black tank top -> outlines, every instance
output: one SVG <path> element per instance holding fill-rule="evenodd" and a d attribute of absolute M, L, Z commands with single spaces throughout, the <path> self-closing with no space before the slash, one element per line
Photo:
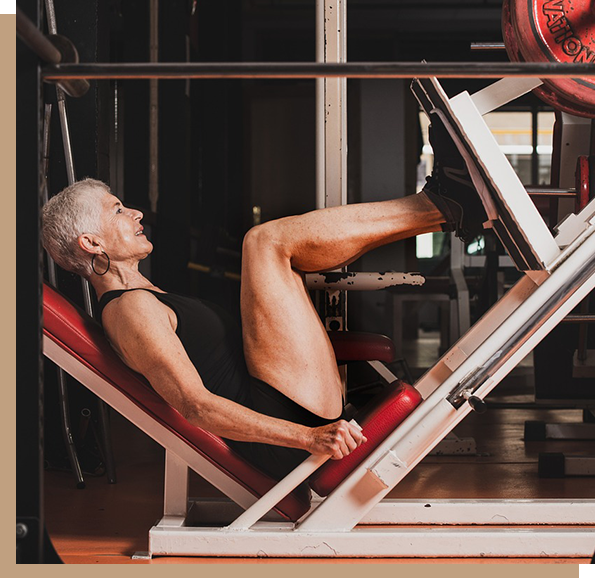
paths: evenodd
<path fill-rule="evenodd" d="M 126 290 L 115 290 L 104 293 L 99 302 L 99 320 L 108 303 L 117 298 L 127 291 L 142 290 L 150 292 L 161 302 L 173 310 L 177 318 L 177 326 L 176 333 L 180 339 L 191 361 L 197 370 L 206 388 L 213 393 L 249 407 L 251 403 L 250 388 L 250 379 L 244 358 L 241 331 L 230 314 L 218 305 L 195 298 L 169 293 L 162 293 L 152 290 L 139 288 Z"/>

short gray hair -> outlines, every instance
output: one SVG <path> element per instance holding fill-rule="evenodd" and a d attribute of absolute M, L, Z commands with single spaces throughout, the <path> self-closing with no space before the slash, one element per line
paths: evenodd
<path fill-rule="evenodd" d="M 101 220 L 102 208 L 100 192 L 105 193 L 110 193 L 109 187 L 103 182 L 90 178 L 86 178 L 67 187 L 50 199 L 42 209 L 42 242 L 44 247 L 59 266 L 87 278 L 91 276 L 92 272 L 90 256 L 82 250 L 78 243 L 78 238 L 83 234 L 101 234 Z"/>

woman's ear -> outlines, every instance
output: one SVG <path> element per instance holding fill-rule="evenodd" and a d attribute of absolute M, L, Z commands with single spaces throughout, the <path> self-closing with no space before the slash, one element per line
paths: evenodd
<path fill-rule="evenodd" d="M 88 234 L 83 234 L 78 237 L 78 243 L 81 249 L 86 252 L 90 254 L 101 254 L 102 250 L 99 239 L 96 235 Z"/>

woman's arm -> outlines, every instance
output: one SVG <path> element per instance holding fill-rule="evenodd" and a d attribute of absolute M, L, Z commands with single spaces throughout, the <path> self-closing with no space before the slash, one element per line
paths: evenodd
<path fill-rule="evenodd" d="M 113 346 L 128 366 L 145 376 L 156 391 L 191 423 L 217 435 L 239 441 L 251 441 L 302 449 L 315 454 L 330 455 L 335 459 L 339 459 L 350 453 L 364 441 L 362 434 L 356 427 L 342 420 L 319 428 L 312 428 L 260 414 L 227 399 L 213 394 L 206 389 L 196 369 L 190 360 L 172 325 L 167 307 L 158 301 L 154 295 L 144 291 L 133 291 L 124 294 L 116 301 L 106 308 L 103 315 L 104 327 Z"/>

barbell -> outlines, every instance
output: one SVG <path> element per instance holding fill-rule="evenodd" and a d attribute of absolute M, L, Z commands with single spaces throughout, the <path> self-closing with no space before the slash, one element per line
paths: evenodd
<path fill-rule="evenodd" d="M 69 93 L 79 96 L 85 92 L 86 79 L 113 78 L 303 78 L 336 77 L 364 78 L 369 77 L 402 78 L 416 76 L 458 77 L 539 76 L 544 84 L 534 90 L 537 96 L 555 108 L 580 116 L 595 118 L 595 0 L 504 0 L 502 18 L 503 37 L 510 63 L 304 63 L 94 63 L 78 64 L 75 49 L 62 39 L 58 47 L 55 37 L 48 39 L 31 23 L 21 11 L 17 11 L 17 27 L 19 34 L 40 57 L 51 64 L 41 73 L 44 80 L 57 82 L 61 85 L 71 83 Z M 79 88 L 75 79 L 82 80 Z"/>

